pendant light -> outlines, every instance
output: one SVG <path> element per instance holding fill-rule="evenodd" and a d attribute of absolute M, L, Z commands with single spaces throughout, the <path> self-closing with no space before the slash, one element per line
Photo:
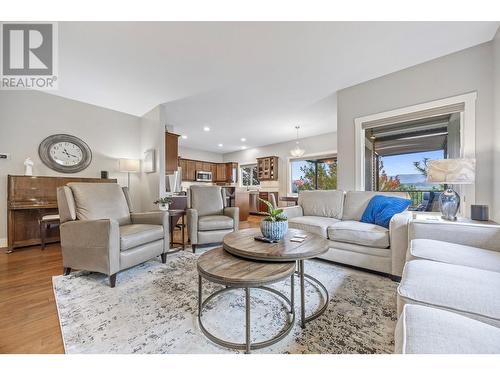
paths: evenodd
<path fill-rule="evenodd" d="M 294 149 L 290 150 L 290 154 L 294 157 L 298 158 L 304 155 L 305 151 L 304 149 L 300 148 L 299 143 L 299 132 L 300 126 L 296 125 L 295 128 L 297 133 L 296 140 L 296 145 Z"/>

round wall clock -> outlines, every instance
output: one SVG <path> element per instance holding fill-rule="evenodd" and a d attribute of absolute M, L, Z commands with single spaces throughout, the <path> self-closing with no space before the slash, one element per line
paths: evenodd
<path fill-rule="evenodd" d="M 74 173 L 82 171 L 90 165 L 92 158 L 92 154 L 88 145 L 83 141 L 75 136 L 64 134 L 55 134 L 44 139 L 39 146 L 39 156 L 43 163 L 50 168 L 56 171 L 64 173 Z"/>

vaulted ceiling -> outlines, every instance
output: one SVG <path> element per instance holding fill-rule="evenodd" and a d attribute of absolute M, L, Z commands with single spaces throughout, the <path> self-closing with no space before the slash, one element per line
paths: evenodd
<path fill-rule="evenodd" d="M 187 135 L 181 145 L 217 152 L 230 152 L 245 146 L 250 147 L 290 140 L 295 137 L 294 125 L 301 124 L 301 137 L 336 131 L 336 91 L 423 62 L 491 40 L 498 26 L 497 22 L 200 22 L 61 22 L 59 26 L 59 95 L 139 116 L 164 102 L 168 122 L 176 132 Z M 211 127 L 209 132 L 202 131 L 205 126 Z"/>

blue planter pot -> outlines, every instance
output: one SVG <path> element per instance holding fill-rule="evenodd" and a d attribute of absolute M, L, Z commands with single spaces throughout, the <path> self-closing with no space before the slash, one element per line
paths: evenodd
<path fill-rule="evenodd" d="M 282 239 L 286 233 L 288 229 L 288 221 L 281 221 L 275 222 L 262 220 L 260 226 L 260 228 L 263 236 L 269 239 L 274 241 L 278 241 Z"/>

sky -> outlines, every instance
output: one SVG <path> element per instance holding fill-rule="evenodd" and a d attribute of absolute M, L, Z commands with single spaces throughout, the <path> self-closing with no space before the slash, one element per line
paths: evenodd
<path fill-rule="evenodd" d="M 301 177 L 302 175 L 302 173 L 299 168 L 308 163 L 305 161 L 301 161 L 299 162 L 293 162 L 291 163 L 292 167 L 292 180 L 295 180 Z"/>
<path fill-rule="evenodd" d="M 439 150 L 437 151 L 433 151 L 416 153 L 399 155 L 391 156 L 387 156 L 382 158 L 384 165 L 384 169 L 388 176 L 394 176 L 404 174 L 415 174 L 419 173 L 412 163 L 415 161 L 421 161 L 425 157 L 432 159 L 443 159 L 443 150 Z"/>
<path fill-rule="evenodd" d="M 404 174 L 419 174 L 418 170 L 414 167 L 413 162 L 416 161 L 421 161 L 425 157 L 432 159 L 443 159 L 443 150 L 439 150 L 435 151 L 423 152 L 399 155 L 382 157 L 384 168 L 388 176 L 394 176 Z M 292 162 L 292 179 L 294 180 L 299 178 L 302 174 L 300 170 L 300 167 L 308 163 L 303 161 L 301 162 Z"/>

